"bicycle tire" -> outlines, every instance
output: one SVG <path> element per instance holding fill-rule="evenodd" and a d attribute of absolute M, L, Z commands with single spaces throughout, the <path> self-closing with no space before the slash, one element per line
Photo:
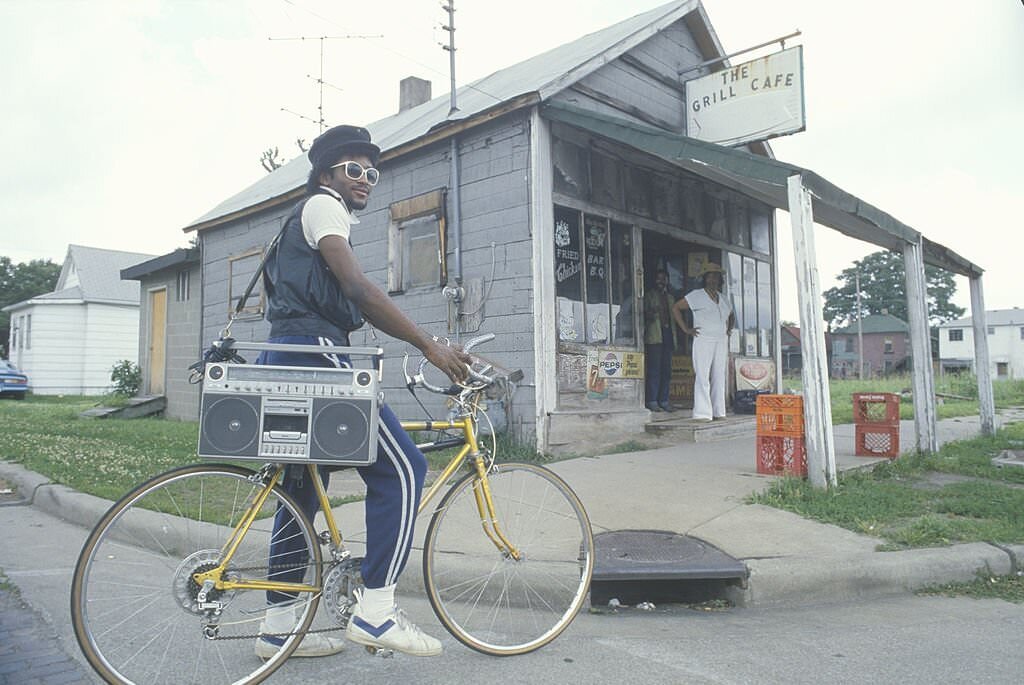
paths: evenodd
<path fill-rule="evenodd" d="M 295 601 L 295 625 L 276 653 L 262 663 L 253 650 L 267 604 L 265 591 L 212 592 L 210 601 L 224 602 L 215 640 L 204 636 L 205 619 L 195 597 L 200 588 L 190 577 L 195 570 L 215 566 L 231 531 L 248 505 L 249 498 L 265 486 L 250 479 L 255 472 L 234 466 L 197 464 L 170 470 L 137 487 L 114 504 L 91 531 L 78 558 L 72 582 L 71 611 L 75 636 L 89 663 L 109 683 L 149 685 L 228 682 L 240 685 L 261 682 L 283 664 L 298 645 L 314 617 L 320 594 L 315 592 Z M 299 567 L 303 582 L 320 588 L 322 579 L 321 552 L 312 525 L 290 496 L 275 484 L 257 518 L 240 542 L 228 570 L 237 579 L 259 580 L 269 578 L 269 543 L 275 514 L 280 506 L 292 514 L 297 524 L 284 526 L 280 534 L 296 537 L 309 559 Z"/>
<path fill-rule="evenodd" d="M 487 475 L 498 523 L 506 538 L 524 555 L 519 561 L 502 554 L 482 530 L 474 493 L 480 478 L 473 472 L 458 480 L 440 501 L 429 523 L 424 543 L 423 572 L 429 601 L 442 624 L 461 643 L 479 652 L 503 657 L 531 652 L 551 642 L 572 622 L 586 599 L 593 570 L 594 556 L 591 526 L 584 507 L 570 487 L 550 470 L 533 464 L 513 463 L 498 465 Z"/>

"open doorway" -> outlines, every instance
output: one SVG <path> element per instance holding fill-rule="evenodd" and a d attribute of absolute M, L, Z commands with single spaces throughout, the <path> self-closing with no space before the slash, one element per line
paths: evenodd
<path fill-rule="evenodd" d="M 667 273 L 669 298 L 674 303 L 690 291 L 701 287 L 701 280 L 698 275 L 707 261 L 722 263 L 722 250 L 674 238 L 652 231 L 645 231 L 643 237 L 643 264 L 645 292 L 649 292 L 656 287 L 655 280 L 657 271 L 663 270 Z M 692 341 L 673 324 L 674 340 L 671 365 L 670 402 L 677 407 L 690 410 L 693 406 L 693 386 Z M 692 325 L 692 320 L 687 319 L 688 325 Z"/>

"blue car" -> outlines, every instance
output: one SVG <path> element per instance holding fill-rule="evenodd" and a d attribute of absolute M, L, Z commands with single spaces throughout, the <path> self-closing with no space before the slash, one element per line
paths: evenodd
<path fill-rule="evenodd" d="M 0 360 L 0 397 L 7 396 L 20 400 L 25 398 L 28 388 L 28 377 L 6 360 Z"/>

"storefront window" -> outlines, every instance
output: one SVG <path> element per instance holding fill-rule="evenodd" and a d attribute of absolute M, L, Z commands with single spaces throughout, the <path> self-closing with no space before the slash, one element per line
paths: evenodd
<path fill-rule="evenodd" d="M 589 177 L 589 165 L 587 149 L 557 138 L 554 144 L 554 163 L 553 186 L 555 192 L 574 197 L 583 199 L 587 197 L 590 188 Z"/>
<path fill-rule="evenodd" d="M 633 267 L 632 230 L 629 226 L 612 222 L 611 227 L 611 279 L 609 284 L 611 288 L 611 313 L 613 324 L 613 343 L 621 345 L 634 345 L 636 341 L 634 314 L 634 278 Z"/>
<path fill-rule="evenodd" d="M 584 220 L 586 300 L 587 342 L 594 343 L 607 343 L 609 335 L 609 301 L 608 256 L 607 252 L 608 238 L 608 222 L 604 218 L 586 215 Z"/>
<path fill-rule="evenodd" d="M 771 249 L 770 232 L 771 219 L 769 214 L 765 212 L 757 210 L 751 210 L 750 215 L 751 247 L 756 251 L 765 254 L 770 254 Z"/>
<path fill-rule="evenodd" d="M 731 243 L 740 247 L 750 247 L 749 234 L 749 219 L 746 207 L 734 204 L 730 204 L 728 214 L 730 237 Z"/>
<path fill-rule="evenodd" d="M 742 349 L 743 354 L 747 356 L 758 356 L 758 337 L 756 261 L 750 257 L 743 257 L 743 300 L 744 304 L 743 311 L 742 327 L 744 332 L 744 345 Z"/>
<path fill-rule="evenodd" d="M 733 309 L 736 326 L 736 333 L 730 338 L 730 351 L 737 354 L 746 349 L 744 330 L 742 325 L 743 319 L 742 257 L 734 253 L 728 253 L 728 262 L 726 266 L 728 283 L 728 292 Z"/>
<path fill-rule="evenodd" d="M 580 231 L 580 213 L 575 211 L 556 207 L 554 237 L 555 247 L 556 292 L 559 339 L 565 341 L 582 342 L 584 338 L 584 327 L 582 261 Z"/>
<path fill-rule="evenodd" d="M 772 299 L 773 295 L 771 269 L 771 263 L 757 260 L 757 288 L 759 343 L 759 356 L 771 356 L 774 349 L 774 329 L 772 311 Z"/>
<path fill-rule="evenodd" d="M 612 222 L 605 218 L 561 207 L 555 207 L 555 250 L 556 286 L 559 338 L 563 342 L 634 345 L 636 341 L 634 311 L 632 227 Z"/>

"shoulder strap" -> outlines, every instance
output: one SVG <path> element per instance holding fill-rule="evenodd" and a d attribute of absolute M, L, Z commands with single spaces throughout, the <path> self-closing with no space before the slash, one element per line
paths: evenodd
<path fill-rule="evenodd" d="M 226 326 L 221 334 L 222 338 L 229 336 L 232 323 L 240 314 L 244 308 L 246 302 L 262 275 L 267 259 L 280 240 L 287 225 L 287 220 L 284 225 L 265 250 L 258 266 L 230 316 Z"/>

